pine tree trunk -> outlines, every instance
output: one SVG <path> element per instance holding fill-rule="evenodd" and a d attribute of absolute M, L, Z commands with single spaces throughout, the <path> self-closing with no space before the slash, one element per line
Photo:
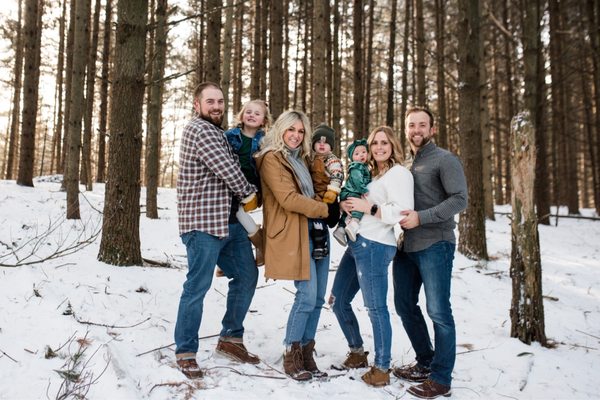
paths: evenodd
<path fill-rule="evenodd" d="M 244 36 L 244 25 L 245 7 L 243 2 L 238 7 L 236 14 L 236 25 L 235 48 L 234 75 L 233 106 L 234 112 L 241 109 L 242 105 L 241 102 L 243 89 L 242 68 L 244 56 L 242 44 Z"/>
<path fill-rule="evenodd" d="M 415 26 L 416 30 L 416 54 L 417 58 L 416 62 L 417 80 L 416 90 L 417 92 L 417 103 L 422 106 L 427 106 L 426 87 L 426 72 L 425 49 L 424 17 L 423 12 L 423 0 L 415 0 L 416 22 Z"/>
<path fill-rule="evenodd" d="M 326 76 L 327 68 L 326 64 L 327 60 L 327 47 L 325 34 L 325 30 L 329 23 L 325 19 L 325 11 L 324 2 L 317 0 L 314 4 L 312 19 L 313 26 L 312 47 L 312 67 L 313 69 L 311 94 L 312 104 L 311 108 L 312 110 L 311 120 L 315 126 L 326 121 Z"/>
<path fill-rule="evenodd" d="M 104 28 L 103 31 L 102 66 L 101 74 L 100 97 L 99 119 L 98 136 L 97 142 L 98 144 L 97 169 L 96 182 L 101 183 L 105 181 L 106 161 L 106 137 L 108 114 L 108 97 L 109 75 L 109 63 L 110 53 L 111 31 L 112 7 L 112 0 L 106 0 Z"/>
<path fill-rule="evenodd" d="M 359 0 L 354 0 L 353 5 L 354 10 L 353 15 L 353 75 L 354 91 L 353 95 L 354 131 L 356 139 L 366 137 L 366 133 L 362 130 L 364 125 L 363 112 L 364 101 L 363 76 L 363 69 L 362 60 L 363 56 L 362 43 L 363 13 L 363 2 Z"/>
<path fill-rule="evenodd" d="M 38 42 L 38 35 L 42 34 L 38 30 L 38 13 L 42 13 L 42 9 L 38 3 L 38 0 L 26 0 L 25 5 L 25 14 L 23 30 L 24 59 L 23 104 L 21 123 L 21 134 L 19 158 L 19 167 L 17 181 L 17 185 L 33 187 L 33 174 L 35 154 L 35 137 L 37 118 L 39 70 L 39 58 L 40 48 Z"/>
<path fill-rule="evenodd" d="M 460 217 L 458 250 L 464 255 L 472 259 L 488 260 L 486 239 L 482 174 L 482 144 L 479 113 L 480 108 L 479 43 L 480 15 L 478 0 L 459 0 L 459 13 L 458 38 L 461 45 L 459 49 L 459 90 L 459 130 L 461 134 L 461 152 L 468 185 L 469 204 L 466 211 Z"/>
<path fill-rule="evenodd" d="M 596 0 L 587 0 L 588 20 L 588 29 L 592 51 L 593 71 L 594 93 L 594 102 L 596 110 L 595 115 L 595 138 L 590 145 L 590 150 L 593 155 L 592 159 L 595 159 L 595 163 L 592 163 L 593 174 L 594 178 L 594 201 L 596 214 L 600 215 L 600 112 L 598 112 L 600 105 L 600 14 L 600 10 L 595 7 Z"/>
<path fill-rule="evenodd" d="M 164 85 L 163 81 L 166 57 L 167 45 L 166 17 L 168 5 L 166 0 L 157 0 L 156 9 L 156 28 L 154 40 L 154 58 L 152 59 L 151 74 L 150 100 L 147 107 L 147 125 L 145 182 L 146 180 L 146 217 L 153 219 L 158 219 L 158 210 L 157 197 L 159 173 L 160 169 L 162 106 L 162 97 Z"/>
<path fill-rule="evenodd" d="M 81 173 L 80 182 L 86 186 L 86 190 L 93 191 L 92 176 L 92 160 L 91 155 L 92 133 L 92 121 L 94 106 L 95 80 L 96 74 L 96 65 L 98 45 L 99 27 L 99 21 L 101 6 L 100 0 L 96 0 L 94 12 L 93 16 L 91 42 L 88 51 L 88 65 L 86 77 L 86 95 L 85 99 L 86 105 L 86 109 L 84 115 L 84 126 Z"/>
<path fill-rule="evenodd" d="M 206 80 L 220 84 L 221 78 L 221 64 L 220 60 L 221 54 L 221 50 L 220 46 L 221 42 L 221 1 L 217 0 L 207 0 L 207 11 L 208 15 L 207 22 L 206 60 Z"/>
<path fill-rule="evenodd" d="M 52 149 L 51 172 L 55 173 L 59 173 L 61 167 L 62 151 L 63 113 L 63 91 L 64 73 L 65 51 L 65 36 L 67 4 L 67 0 L 62 0 L 62 15 L 59 24 L 59 40 L 58 61 L 56 75 L 56 85 L 55 106 L 56 110 Z"/>
<path fill-rule="evenodd" d="M 534 203 L 534 188 L 536 159 L 535 132 L 532 119 L 527 110 L 513 118 L 511 133 L 511 154 L 513 190 L 511 196 L 512 211 L 511 236 L 512 247 L 511 256 L 510 275 L 512 279 L 512 298 L 510 314 L 511 318 L 511 337 L 515 337 L 524 343 L 529 344 L 533 341 L 546 345 L 542 291 L 541 266 L 537 220 Z"/>
<path fill-rule="evenodd" d="M 63 149 L 61 162 L 60 163 L 60 172 L 66 173 L 66 161 L 68 149 L 68 137 L 70 114 L 70 102 L 72 86 L 73 68 L 74 38 L 74 34 L 76 5 L 75 0 L 70 0 L 69 25 L 67 35 L 66 60 L 65 79 L 65 97 L 64 128 L 62 142 Z M 62 190 L 66 190 L 64 179 L 62 185 Z"/>
<path fill-rule="evenodd" d="M 286 4 L 281 0 L 270 0 L 270 38 L 269 67 L 270 85 L 269 89 L 270 97 L 269 105 L 272 116 L 275 119 L 284 111 L 284 87 L 283 64 L 282 52 L 283 48 L 283 8 Z"/>
<path fill-rule="evenodd" d="M 480 127 L 482 142 L 482 177 L 484 200 L 485 217 L 490 220 L 495 221 L 492 182 L 492 173 L 491 166 L 492 162 L 490 128 L 488 101 L 488 78 L 485 60 L 488 59 L 485 48 L 483 31 L 481 32 L 480 49 L 480 62 L 479 66 L 480 72 Z"/>
<path fill-rule="evenodd" d="M 260 98 L 260 81 L 261 73 L 260 75 L 262 57 L 261 56 L 261 48 L 262 33 L 263 29 L 261 25 L 261 0 L 255 0 L 254 15 L 254 20 L 253 51 L 251 78 L 250 88 L 251 90 L 251 98 L 256 99 Z"/>
<path fill-rule="evenodd" d="M 333 43 L 332 54 L 333 58 L 332 65 L 333 63 L 332 92 L 331 90 L 332 96 L 331 100 L 332 104 L 332 112 L 331 116 L 332 120 L 332 127 L 337 134 L 339 139 L 341 139 L 341 126 L 340 122 L 341 116 L 341 107 L 342 101 L 341 84 L 342 70 L 340 56 L 339 34 L 341 18 L 340 19 L 339 0 L 335 0 L 333 8 L 333 19 L 334 23 L 333 30 Z M 341 148 L 341 140 L 336 140 L 334 152 L 338 157 L 342 155 Z"/>
<path fill-rule="evenodd" d="M 224 110 L 223 126 L 229 126 L 227 117 L 230 105 L 229 97 L 230 99 L 231 77 L 231 67 L 233 64 L 233 8 L 233 0 L 227 0 L 225 12 L 224 39 L 223 48 L 223 66 L 221 87 L 224 94 Z M 237 109 L 233 109 L 234 116 Z"/>
<path fill-rule="evenodd" d="M 513 66 L 515 62 L 513 58 L 514 51 L 511 45 L 512 43 L 509 38 L 504 38 L 504 49 L 505 71 L 506 75 L 505 80 L 506 88 L 506 109 L 507 116 L 505 120 L 506 122 L 506 127 L 503 154 L 510 154 L 510 142 L 509 138 L 510 134 L 510 120 L 515 116 L 514 103 L 515 97 L 513 79 Z M 504 167 L 503 180 L 505 190 L 504 191 L 504 203 L 506 204 L 510 201 L 511 195 L 511 164 L 505 157 L 503 163 Z M 509 25 L 509 11 L 510 0 L 505 0 L 503 10 L 503 25 L 508 28 Z"/>
<path fill-rule="evenodd" d="M 445 0 L 436 0 L 436 59 L 437 71 L 436 75 L 438 118 L 439 122 L 437 132 L 437 141 L 440 147 L 444 148 L 448 148 L 447 120 L 446 103 L 446 95 L 445 88 L 446 84 L 445 75 L 446 71 L 445 64 L 445 21 L 446 17 L 445 4 Z"/>
<path fill-rule="evenodd" d="M 546 156 L 546 146 L 545 133 L 543 128 L 544 114 L 543 104 L 545 99 L 544 92 L 543 50 L 541 46 L 540 33 L 540 21 L 541 17 L 539 1 L 534 0 L 528 2 L 524 11 L 525 19 L 523 28 L 524 62 L 524 89 L 524 103 L 531 116 L 534 125 L 536 144 L 536 166 L 535 197 L 538 222 L 548 225 L 550 210 L 548 198 L 548 191 L 549 183 L 547 175 Z"/>
<path fill-rule="evenodd" d="M 112 99 L 110 115 L 110 123 L 111 133 L 102 235 L 98 257 L 100 261 L 115 265 L 138 265 L 142 263 L 139 234 L 140 198 L 140 167 L 142 136 L 142 117 L 144 93 L 145 45 L 148 4 L 147 0 L 119 0 L 117 4 L 117 21 L 114 63 L 114 79 L 112 87 Z"/>
<path fill-rule="evenodd" d="M 403 119 L 407 110 L 408 100 L 408 69 L 409 41 L 411 8 L 412 0 L 406 0 L 405 5 L 404 32 L 402 58 L 403 58 L 402 67 L 401 96 L 401 104 L 400 115 Z M 400 124 L 401 131 L 400 138 L 403 149 L 406 149 L 405 123 Z"/>
<path fill-rule="evenodd" d="M 13 95 L 13 103 L 11 113 L 10 136 L 8 144 L 8 152 L 5 173 L 5 179 L 9 180 L 13 179 L 14 170 L 17 150 L 19 125 L 20 120 L 19 117 L 21 109 L 21 96 L 24 46 L 23 39 L 22 14 L 22 6 L 23 0 L 19 0 L 18 7 L 18 17 L 16 37 L 15 58 L 14 78 L 13 83 L 14 90 Z"/>
<path fill-rule="evenodd" d="M 361 130 L 366 136 L 370 131 L 370 117 L 371 109 L 370 111 L 371 99 L 371 90 L 373 54 L 373 39 L 374 11 L 375 1 L 371 0 L 369 2 L 369 21 L 366 45 L 366 60 L 364 80 L 364 100 L 363 111 L 364 115 L 363 120 L 363 126 Z"/>
<path fill-rule="evenodd" d="M 70 101 L 70 114 L 68 124 L 68 148 L 64 180 L 67 193 L 67 219 L 80 219 L 79 202 L 79 176 L 81 145 L 82 118 L 84 113 L 84 84 L 86 65 L 88 54 L 89 43 L 88 39 L 89 35 L 88 19 L 89 13 L 89 0 L 75 0 L 76 12 L 74 30 L 73 63 L 72 70 L 72 84 Z"/>
<path fill-rule="evenodd" d="M 389 41 L 390 43 L 387 64 L 387 97 L 386 120 L 386 125 L 394 128 L 394 107 L 395 103 L 394 98 L 395 86 L 394 73 L 396 37 L 396 29 L 397 7 L 398 0 L 391 0 L 392 4 L 392 7 L 390 19 L 390 37 Z"/>

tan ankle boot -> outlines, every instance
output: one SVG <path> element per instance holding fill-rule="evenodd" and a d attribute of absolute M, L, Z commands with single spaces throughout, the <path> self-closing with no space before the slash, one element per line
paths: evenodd
<path fill-rule="evenodd" d="M 283 365 L 285 373 L 292 378 L 299 381 L 306 381 L 312 379 L 312 374 L 304 369 L 304 364 L 302 350 L 298 341 L 292 344 L 291 349 L 284 354 Z"/>
<path fill-rule="evenodd" d="M 260 266 L 264 265 L 264 246 L 263 235 L 264 231 L 263 231 L 262 227 L 251 236 L 249 236 L 249 239 L 256 249 L 256 266 Z"/>

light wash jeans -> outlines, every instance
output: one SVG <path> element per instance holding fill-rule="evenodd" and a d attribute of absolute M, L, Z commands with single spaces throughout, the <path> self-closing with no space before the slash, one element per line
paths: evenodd
<path fill-rule="evenodd" d="M 329 269 L 329 255 L 322 259 L 314 260 L 311 256 L 310 263 L 310 280 L 297 280 L 293 282 L 296 288 L 295 299 L 289 314 L 284 343 L 286 346 L 290 346 L 295 342 L 299 342 L 303 346 L 315 338 L 315 336 L 326 291 Z M 312 254 L 313 246 L 312 239 L 309 238 L 310 242 L 309 249 L 310 254 Z M 330 240 L 328 238 L 327 243 L 329 247 Z"/>
<path fill-rule="evenodd" d="M 396 247 L 369 240 L 358 235 L 356 242 L 348 242 L 348 247 L 341 261 L 335 277 L 332 289 L 332 295 L 334 299 L 333 310 L 335 314 L 350 348 L 360 348 L 363 343 L 357 318 L 350 304 L 360 288 L 363 298 L 372 325 L 375 349 L 375 366 L 383 370 L 389 369 L 391 357 L 391 343 L 392 333 L 389 313 L 387 305 L 388 269 L 396 251 Z"/>
<path fill-rule="evenodd" d="M 175 331 L 176 354 L 185 353 L 196 353 L 198 349 L 198 333 L 203 313 L 203 304 L 204 298 L 211 285 L 215 267 L 217 263 L 226 276 L 230 279 L 227 297 L 227 307 L 222 323 L 221 336 L 241 338 L 244 332 L 243 322 L 251 303 L 255 291 L 258 275 L 249 239 L 247 233 L 240 223 L 229 224 L 229 236 L 221 239 L 215 236 L 199 231 L 193 231 L 183 234 L 181 238 L 186 247 L 188 262 L 188 271 L 180 300 Z"/>
<path fill-rule="evenodd" d="M 450 386 L 452 378 L 451 374 L 455 364 L 456 346 L 456 331 L 450 302 L 451 278 L 455 247 L 453 243 L 446 241 L 440 241 L 421 251 L 407 253 L 399 251 L 395 256 L 393 266 L 394 300 L 396 310 L 401 318 L 405 330 L 415 351 L 418 364 L 431 368 L 430 378 L 437 383 Z M 433 350 L 426 323 L 418 303 L 421 286 L 424 286 L 427 312 L 433 323 L 434 329 L 435 351 Z"/>

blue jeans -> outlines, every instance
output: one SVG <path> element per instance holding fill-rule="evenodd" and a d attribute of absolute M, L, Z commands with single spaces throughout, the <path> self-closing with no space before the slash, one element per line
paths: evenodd
<path fill-rule="evenodd" d="M 289 314 L 286 331 L 286 336 L 284 342 L 285 346 L 291 346 L 292 343 L 298 342 L 302 345 L 306 345 L 309 341 L 314 340 L 326 291 L 329 269 L 329 255 L 324 258 L 317 260 L 310 258 L 310 280 L 297 280 L 293 282 L 296 288 L 295 299 Z M 312 255 L 313 246 L 312 239 L 309 239 L 310 243 L 309 250 Z"/>
<path fill-rule="evenodd" d="M 241 338 L 244 332 L 243 323 L 255 291 L 258 275 L 249 239 L 246 232 L 240 223 L 229 224 L 229 237 L 221 238 L 199 231 L 193 231 L 183 234 L 181 238 L 186 247 L 188 262 L 188 271 L 180 300 L 175 331 L 176 354 L 185 353 L 196 353 L 198 349 L 198 333 L 203 313 L 203 304 L 204 298 L 211 285 L 215 267 L 217 263 L 226 276 L 230 278 L 227 299 L 227 307 L 222 323 L 221 336 Z"/>
<path fill-rule="evenodd" d="M 395 309 L 401 318 L 405 330 L 415 351 L 417 363 L 431 369 L 431 379 L 437 383 L 450 386 L 452 379 L 451 375 L 455 364 L 456 348 L 456 331 L 450 302 L 451 280 L 455 245 L 447 241 L 440 241 L 421 251 L 407 253 L 400 251 L 395 256 L 393 266 L 394 298 Z M 434 329 L 435 351 L 433 350 L 426 323 L 418 303 L 421 286 L 424 286 L 427 312 L 433 323 Z"/>
<path fill-rule="evenodd" d="M 388 267 L 394 256 L 397 247 L 368 240 L 358 235 L 356 242 L 348 242 L 348 248 L 343 256 L 336 274 L 332 288 L 333 304 L 333 310 L 339 323 L 350 348 L 360 348 L 363 343 L 357 318 L 350 304 L 360 288 L 362 292 L 364 303 L 368 310 L 369 317 L 372 325 L 375 345 L 375 366 L 386 371 L 390 367 L 392 333 L 389 312 L 387 307 Z"/>

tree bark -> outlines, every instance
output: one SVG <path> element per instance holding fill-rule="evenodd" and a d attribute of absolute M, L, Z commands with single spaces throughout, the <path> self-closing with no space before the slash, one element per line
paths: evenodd
<path fill-rule="evenodd" d="M 206 80 L 220 84 L 221 78 L 221 64 L 220 60 L 221 54 L 221 50 L 220 46 L 221 40 L 221 1 L 217 0 L 207 0 L 207 11 L 208 15 L 207 22 L 206 60 Z"/>
<path fill-rule="evenodd" d="M 415 0 L 416 21 L 416 57 L 417 83 L 416 87 L 417 95 L 417 103 L 422 106 L 427 106 L 426 89 L 426 72 L 425 49 L 424 17 L 423 12 L 423 0 Z"/>
<path fill-rule="evenodd" d="M 94 107 L 96 67 L 99 31 L 99 23 L 101 7 L 101 0 L 96 0 L 92 24 L 92 31 L 91 40 L 88 51 L 88 57 L 86 81 L 86 95 L 85 99 L 86 107 L 84 115 L 84 128 L 82 154 L 81 175 L 80 179 L 82 184 L 86 185 L 86 190 L 93 191 L 92 168 L 92 137 L 93 133 L 92 120 Z"/>
<path fill-rule="evenodd" d="M 374 16 L 375 0 L 369 0 L 369 21 L 366 45 L 366 58 L 364 88 L 363 125 L 361 130 L 365 136 L 370 132 L 371 94 L 372 71 L 373 57 L 373 37 L 374 31 L 373 27 L 374 23 Z"/>
<path fill-rule="evenodd" d="M 386 125 L 393 128 L 395 124 L 394 117 L 394 107 L 395 103 L 394 98 L 395 89 L 394 70 L 394 66 L 396 39 L 396 32 L 397 6 L 398 0 L 391 0 L 392 6 L 390 20 L 390 37 L 389 41 L 390 43 L 387 64 L 387 97 L 386 120 Z"/>
<path fill-rule="evenodd" d="M 23 0 L 19 0 L 18 7 L 18 17 L 15 47 L 15 61 L 13 87 L 14 87 L 13 96 L 13 102 L 11 114 L 10 137 L 8 145 L 8 153 L 5 174 L 5 179 L 9 180 L 13 179 L 14 170 L 17 150 L 19 125 L 20 120 L 19 117 L 21 110 L 21 98 L 24 44 L 23 42 L 22 9 Z"/>
<path fill-rule="evenodd" d="M 404 32 L 402 57 L 403 57 L 402 67 L 401 96 L 401 104 L 400 115 L 403 120 L 407 110 L 408 100 L 408 67 L 409 41 L 411 8 L 412 0 L 406 0 L 405 5 Z M 401 132 L 400 136 L 402 147 L 406 149 L 405 123 L 400 124 Z"/>
<path fill-rule="evenodd" d="M 511 256 L 510 275 L 512 279 L 512 298 L 510 314 L 511 318 L 511 337 L 517 338 L 524 343 L 529 344 L 533 341 L 546 345 L 542 291 L 541 266 L 537 220 L 534 203 L 534 191 L 536 155 L 535 132 L 531 115 L 526 111 L 513 118 L 511 133 L 511 154 L 513 190 L 511 196 L 512 211 L 511 236 Z"/>
<path fill-rule="evenodd" d="M 312 79 L 311 97 L 312 103 L 312 112 L 311 119 L 314 125 L 326 122 L 326 96 L 327 90 L 326 86 L 327 58 L 326 30 L 329 22 L 325 20 L 325 10 L 324 1 L 314 1 L 313 14 L 312 61 L 313 74 Z"/>
<path fill-rule="evenodd" d="M 479 69 L 480 13 L 478 0 L 459 0 L 458 41 L 462 44 L 459 48 L 459 90 L 459 130 L 461 134 L 461 154 L 464 164 L 468 186 L 469 204 L 466 211 L 460 216 L 459 227 L 459 239 L 458 250 L 464 255 L 472 259 L 488 260 L 486 239 L 482 174 L 482 144 L 479 113 L 480 107 L 480 74 Z"/>
<path fill-rule="evenodd" d="M 363 13 L 363 2 L 359 0 L 354 0 L 353 5 L 354 10 L 353 15 L 353 72 L 354 92 L 353 96 L 354 128 L 354 137 L 357 139 L 367 137 L 363 130 L 364 122 L 363 114 L 364 112 L 363 67 L 362 61 L 363 57 L 362 43 Z"/>
<path fill-rule="evenodd" d="M 145 167 L 146 195 L 146 217 L 152 219 L 159 219 L 158 212 L 157 195 L 160 166 L 162 120 L 162 102 L 164 83 L 163 79 L 166 59 L 167 43 L 167 33 L 166 29 L 167 11 L 168 5 L 166 0 L 157 0 L 156 7 L 156 27 L 154 39 L 154 57 L 151 65 L 150 100 L 147 106 L 147 127 Z"/>
<path fill-rule="evenodd" d="M 59 40 L 58 59 L 56 75 L 56 84 L 55 107 L 56 111 L 55 116 L 54 133 L 52 143 L 51 170 L 52 172 L 59 173 L 61 163 L 62 155 L 63 109 L 63 91 L 64 73 L 65 51 L 65 36 L 67 4 L 67 0 L 62 0 L 62 15 L 59 24 Z"/>
<path fill-rule="evenodd" d="M 64 129 L 62 141 L 63 150 L 60 165 L 60 172 L 66 173 L 66 161 L 68 149 L 68 137 L 70 114 L 70 102 L 72 85 L 73 69 L 74 38 L 75 16 L 76 9 L 75 4 L 75 0 L 71 0 L 70 4 L 69 19 L 69 25 L 67 35 L 66 58 L 65 81 L 65 96 Z M 64 179 L 62 185 L 62 190 L 66 190 Z"/>
<path fill-rule="evenodd" d="M 286 3 L 281 0 L 270 0 L 270 36 L 269 69 L 269 88 L 270 98 L 269 105 L 272 116 L 275 119 L 284 111 L 284 89 L 283 58 L 282 54 L 283 46 L 283 9 Z"/>
<path fill-rule="evenodd" d="M 96 182 L 105 182 L 106 160 L 106 137 L 108 114 L 108 98 L 109 76 L 109 63 L 110 53 L 111 31 L 112 7 L 112 0 L 106 0 L 103 40 L 102 59 L 101 84 L 100 89 L 100 108 L 99 113 L 98 144 L 97 169 Z"/>
<path fill-rule="evenodd" d="M 262 57 L 261 56 L 261 48 L 262 50 L 261 42 L 263 29 L 261 23 L 261 0 L 255 0 L 254 15 L 254 20 L 253 51 L 250 90 L 251 94 L 251 98 L 256 99 L 260 98 L 260 88 L 261 66 Z"/>
<path fill-rule="evenodd" d="M 40 35 L 38 23 L 39 13 L 43 12 L 38 0 L 27 0 L 25 4 L 25 14 L 23 31 L 24 59 L 23 98 L 23 105 L 21 121 L 21 134 L 19 158 L 19 167 L 17 181 L 17 185 L 33 187 L 33 174 L 35 154 L 35 136 L 37 120 L 40 45 L 39 47 L 38 35 Z"/>
<path fill-rule="evenodd" d="M 446 71 L 445 64 L 445 21 L 446 17 L 445 0 L 436 0 L 436 60 L 437 70 L 436 75 L 438 120 L 437 139 L 439 146 L 443 148 L 448 148 L 446 97 L 445 87 L 446 85 L 445 75 Z"/>
<path fill-rule="evenodd" d="M 70 102 L 70 112 L 68 124 L 68 148 L 64 180 L 67 193 L 67 219 L 80 219 L 79 200 L 79 176 L 81 145 L 82 118 L 84 113 L 84 80 L 89 47 L 89 31 L 88 21 L 90 0 L 75 0 L 76 13 L 75 17 L 73 50 L 72 83 Z"/>
<path fill-rule="evenodd" d="M 223 65 L 221 86 L 224 96 L 224 111 L 223 126 L 228 126 L 228 120 L 227 116 L 230 108 L 230 100 L 229 102 L 231 83 L 231 67 L 234 63 L 233 50 L 233 0 L 227 0 L 226 4 L 223 47 Z M 238 109 L 233 109 L 234 114 Z"/>
<path fill-rule="evenodd" d="M 139 234 L 140 198 L 140 166 L 142 135 L 142 116 L 144 92 L 145 45 L 148 4 L 147 0 L 119 0 L 117 4 L 117 20 L 114 72 L 110 118 L 111 133 L 102 235 L 98 257 L 100 261 L 115 265 L 138 265 L 142 263 Z"/>

